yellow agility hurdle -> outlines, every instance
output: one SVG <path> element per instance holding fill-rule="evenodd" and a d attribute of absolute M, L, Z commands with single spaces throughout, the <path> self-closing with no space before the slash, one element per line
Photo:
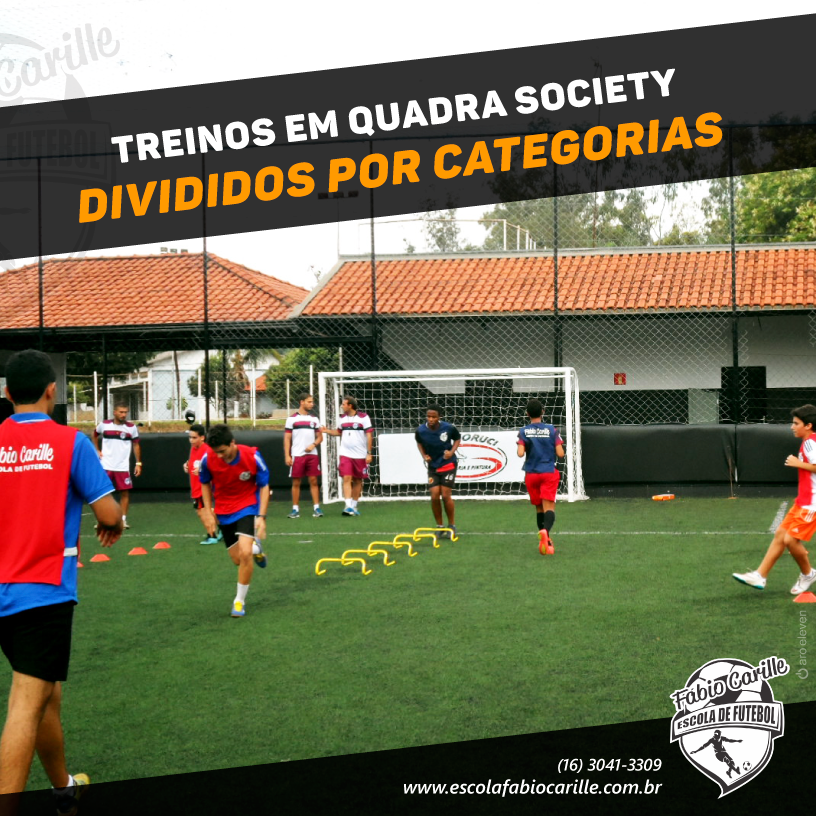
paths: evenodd
<path fill-rule="evenodd" d="M 419 554 L 413 549 L 412 542 L 414 540 L 412 534 L 399 534 L 394 537 L 393 542 L 373 542 L 380 545 L 387 543 L 391 544 L 396 549 L 407 547 L 409 556 L 413 557 Z"/>
<path fill-rule="evenodd" d="M 339 558 L 324 558 L 319 560 L 316 564 L 315 571 L 318 576 L 323 574 L 327 571 L 325 569 L 321 570 L 320 568 L 321 564 L 328 562 L 339 562 L 344 566 L 348 566 L 354 563 L 359 562 L 361 565 L 361 571 L 363 575 L 367 575 L 371 574 L 372 570 L 368 569 L 366 560 L 363 558 L 348 558 L 343 557 Z"/>
<path fill-rule="evenodd" d="M 421 538 L 430 537 L 432 536 L 435 540 L 434 546 L 438 548 L 439 546 L 436 542 L 438 539 L 440 533 L 447 532 L 449 535 L 449 540 L 454 541 L 458 541 L 458 536 L 456 536 L 452 528 L 426 528 L 417 528 L 414 532 L 413 536 L 414 540 L 418 540 Z"/>
<path fill-rule="evenodd" d="M 383 562 L 385 566 L 390 566 L 395 564 L 397 562 L 394 560 L 389 560 L 388 553 L 386 550 L 380 549 L 375 549 L 376 542 L 372 542 L 369 546 L 367 550 L 359 552 L 365 552 L 369 555 L 383 555 Z"/>

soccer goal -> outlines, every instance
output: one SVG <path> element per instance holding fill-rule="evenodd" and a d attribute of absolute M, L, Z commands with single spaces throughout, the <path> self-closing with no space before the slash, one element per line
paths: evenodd
<path fill-rule="evenodd" d="M 566 458 L 559 468 L 562 472 L 558 498 L 569 501 L 586 499 L 581 468 L 581 442 L 578 380 L 573 367 L 524 369 L 412 370 L 365 372 L 331 372 L 319 374 L 319 410 L 322 423 L 329 428 L 337 427 L 344 395 L 357 399 L 360 411 L 370 415 L 374 428 L 373 460 L 365 495 L 384 500 L 427 499 L 427 472 L 414 440 L 415 429 L 424 422 L 428 404 L 437 404 L 441 407 L 442 419 L 456 426 L 462 437 L 457 454 L 459 461 L 455 493 L 457 498 L 516 499 L 525 495 L 523 460 L 517 456 L 517 433 L 527 423 L 526 404 L 533 397 L 544 404 L 544 421 L 556 426 L 564 442 Z M 324 503 L 342 500 L 342 486 L 338 478 L 339 438 L 331 435 L 321 447 Z"/>

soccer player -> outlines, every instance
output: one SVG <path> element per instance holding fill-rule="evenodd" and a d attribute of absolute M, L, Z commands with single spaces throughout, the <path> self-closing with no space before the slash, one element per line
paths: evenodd
<path fill-rule="evenodd" d="M 536 508 L 537 524 L 539 532 L 539 551 L 542 555 L 554 553 L 554 546 L 549 534 L 555 522 L 555 501 L 560 475 L 555 467 L 556 457 L 563 458 L 565 454 L 562 439 L 557 429 L 552 425 L 543 422 L 543 405 L 538 399 L 530 399 L 526 409 L 530 422 L 519 431 L 517 453 L 519 457 L 526 457 L 523 467 L 525 474 L 525 482 L 531 502 Z"/>
<path fill-rule="evenodd" d="M 733 573 L 733 577 L 738 581 L 759 590 L 764 590 L 768 575 L 776 562 L 787 549 L 800 568 L 800 575 L 790 591 L 795 596 L 807 591 L 816 578 L 816 569 L 812 569 L 804 542 L 808 542 L 816 532 L 816 440 L 813 435 L 816 424 L 816 406 L 807 404 L 790 411 L 793 418 L 791 429 L 795 437 L 802 440 L 798 456 L 790 455 L 785 460 L 785 466 L 799 468 L 797 497 L 793 506 L 780 524 L 758 569 L 743 574 Z"/>
<path fill-rule="evenodd" d="M 728 766 L 727 775 L 729 779 L 733 770 L 739 775 L 740 771 L 722 743 L 728 742 L 735 743 L 741 743 L 742 739 L 732 739 L 722 736 L 720 729 L 715 731 L 713 737 L 697 749 L 689 753 L 694 754 L 711 745 L 714 749 L 716 759 L 724 763 Z"/>
<path fill-rule="evenodd" d="M 428 482 L 430 487 L 432 510 L 438 528 L 444 528 L 442 508 L 443 504 L 452 536 L 456 538 L 455 517 L 455 510 L 452 492 L 456 476 L 457 464 L 456 452 L 461 442 L 460 433 L 454 425 L 441 420 L 441 408 L 433 403 L 426 409 L 426 423 L 418 427 L 415 433 L 415 439 L 419 451 L 428 468 Z M 447 537 L 446 533 L 439 537 Z"/>
<path fill-rule="evenodd" d="M 339 473 L 343 480 L 343 489 L 345 504 L 342 516 L 359 516 L 358 503 L 362 495 L 363 480 L 369 479 L 369 466 L 372 461 L 373 427 L 370 416 L 358 410 L 358 402 L 353 396 L 346 396 L 342 401 L 338 429 L 320 428 L 321 432 L 328 435 L 341 437 L 339 449 L 340 458 Z"/>
<path fill-rule="evenodd" d="M 319 502 L 318 478 L 320 474 L 320 459 L 317 449 L 323 440 L 319 420 L 310 413 L 314 407 L 314 397 L 307 393 L 301 393 L 298 398 L 299 404 L 298 411 L 286 420 L 284 436 L 284 453 L 286 465 L 290 467 L 290 476 L 292 480 L 292 509 L 287 518 L 294 519 L 299 518 L 299 502 L 302 477 L 307 476 L 313 503 L 313 517 L 322 519 L 323 515 Z"/>
<path fill-rule="evenodd" d="M 0 646 L 12 668 L 7 716 L 0 743 L 0 801 L 13 812 L 16 797 L 1 796 L 24 791 L 35 749 L 51 782 L 57 813 L 75 814 L 79 793 L 89 781 L 87 775 L 67 773 L 61 717 L 62 683 L 68 676 L 73 609 L 77 601 L 78 544 L 83 501 L 89 503 L 97 521 L 97 535 L 103 547 L 111 547 L 122 534 L 121 510 L 112 495 L 113 489 L 87 436 L 49 419 L 56 402 L 56 374 L 48 357 L 39 351 L 27 350 L 15 354 L 7 361 L 5 393 L 14 406 L 14 414 L 0 425 L 0 494 L 3 500 L 3 538 L 0 550 Z"/>
<path fill-rule="evenodd" d="M 133 449 L 136 458 L 134 476 L 139 477 L 142 471 L 141 453 L 138 428 L 132 423 L 127 421 L 128 405 L 123 402 L 117 402 L 114 407 L 113 418 L 100 423 L 95 430 L 93 435 L 102 465 L 119 495 L 119 500 L 122 508 L 124 529 L 128 529 L 127 516 L 129 505 L 129 493 L 133 486 L 130 474 L 130 463 L 131 449 Z"/>
<path fill-rule="evenodd" d="M 206 442 L 206 429 L 201 424 L 192 424 L 188 432 L 190 447 L 189 459 L 183 465 L 183 471 L 189 475 L 191 487 L 191 495 L 194 508 L 206 531 L 206 525 L 199 473 L 201 460 L 208 453 L 212 453 Z M 220 529 L 216 537 L 208 536 L 200 543 L 204 545 L 216 544 L 224 538 Z"/>
<path fill-rule="evenodd" d="M 232 617 L 244 617 L 246 598 L 256 562 L 261 569 L 266 567 L 267 559 L 259 541 L 266 538 L 266 514 L 270 496 L 268 468 L 257 449 L 236 443 L 232 433 L 226 425 L 219 424 L 210 429 L 206 439 L 213 454 L 204 454 L 199 469 L 205 526 L 210 536 L 216 537 L 216 518 L 221 527 L 224 543 L 233 562 L 238 568 L 238 586 L 231 612 Z"/>

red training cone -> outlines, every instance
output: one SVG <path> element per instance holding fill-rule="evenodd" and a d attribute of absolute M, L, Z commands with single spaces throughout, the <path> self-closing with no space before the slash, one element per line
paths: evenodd
<path fill-rule="evenodd" d="M 110 561 L 109 556 L 100 553 L 94 556 L 89 560 L 92 562 L 103 562 Z"/>
<path fill-rule="evenodd" d="M 84 568 L 84 565 L 80 562 L 78 562 L 78 568 Z"/>
<path fill-rule="evenodd" d="M 135 547 L 129 551 L 128 555 L 134 556 L 135 555 L 147 555 L 147 551 L 141 547 Z"/>
<path fill-rule="evenodd" d="M 816 596 L 811 592 L 805 592 L 798 595 L 794 598 L 794 603 L 816 603 Z"/>
<path fill-rule="evenodd" d="M 154 550 L 159 549 L 171 549 L 171 545 L 167 542 L 161 541 L 156 544 L 155 544 L 153 548 Z"/>

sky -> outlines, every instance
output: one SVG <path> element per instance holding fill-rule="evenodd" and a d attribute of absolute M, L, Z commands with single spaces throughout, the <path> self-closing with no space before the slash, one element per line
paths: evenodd
<path fill-rule="evenodd" d="M 812 13 L 814 4 L 797 0 L 774 6 L 754 0 L 740 3 L 689 0 L 681 6 L 647 0 L 561 4 L 519 0 L 511 5 L 477 1 L 416 0 L 410 4 L 376 4 L 353 2 L 268 3 L 251 0 L 181 2 L 177 0 L 64 0 L 9 2 L 0 13 L 0 106 L 20 103 L 9 91 L 12 73 L 37 54 L 70 44 L 75 27 L 91 26 L 96 38 L 110 31 L 109 55 L 73 69 L 63 64 L 58 76 L 26 89 L 26 103 L 66 98 L 66 76 L 72 75 L 74 94 L 92 96 L 320 70 L 557 43 Z M 318 273 L 328 272 L 341 254 L 368 252 L 368 224 L 348 222 L 208 238 L 208 251 L 310 289 Z M 406 240 L 423 249 L 422 226 L 401 216 L 377 222 L 376 242 L 378 254 L 403 252 Z M 143 254 L 158 252 L 161 246 L 201 251 L 201 240 L 176 241 L 169 236 L 158 244 L 93 251 L 94 255 Z M 475 221 L 487 208 L 459 209 L 462 240 L 480 244 L 486 232 Z M 16 259 L 15 266 L 33 259 Z"/>

